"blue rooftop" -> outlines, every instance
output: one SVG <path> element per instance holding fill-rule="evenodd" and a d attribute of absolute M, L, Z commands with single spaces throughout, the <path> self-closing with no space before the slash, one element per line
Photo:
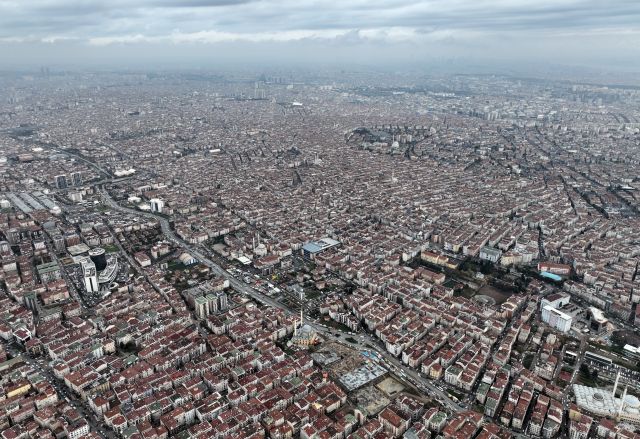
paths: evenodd
<path fill-rule="evenodd" d="M 561 277 L 552 273 L 546 272 L 542 272 L 541 275 L 552 279 L 557 281 L 561 281 L 562 279 Z"/>

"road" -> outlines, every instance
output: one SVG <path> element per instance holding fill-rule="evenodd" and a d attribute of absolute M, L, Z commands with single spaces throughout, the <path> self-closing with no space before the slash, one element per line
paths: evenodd
<path fill-rule="evenodd" d="M 268 305 L 294 313 L 286 306 L 270 297 L 265 295 L 232 276 L 225 270 L 204 255 L 192 245 L 185 242 L 177 236 L 171 229 L 168 220 L 150 213 L 139 211 L 119 206 L 103 188 L 98 190 L 105 204 L 113 209 L 121 212 L 130 213 L 159 221 L 162 231 L 166 238 L 172 241 L 207 266 L 217 275 L 228 279 L 231 287 Z M 384 357 L 387 365 L 391 364 L 396 372 L 402 371 L 414 381 L 427 388 L 430 392 L 441 396 L 447 408 L 456 412 L 464 410 L 449 398 L 447 393 L 438 389 L 428 380 L 423 378 L 415 371 L 408 368 L 386 351 L 385 347 L 381 346 L 377 351 L 379 356 Z M 343 333 L 337 337 L 341 342 L 365 350 L 370 350 L 365 345 L 380 346 L 380 341 L 365 333 L 352 337 L 360 339 L 356 345 L 343 340 L 351 335 Z M 325 337 L 327 332 L 340 332 L 312 322 L 306 322 Z"/>
<path fill-rule="evenodd" d="M 45 243 L 50 254 L 53 259 L 58 265 L 63 278 L 65 281 L 72 296 L 77 302 L 80 306 L 81 312 L 83 315 L 86 311 L 83 300 L 82 301 L 80 295 L 75 286 L 75 283 L 70 279 L 66 270 L 63 265 L 59 261 L 55 251 L 53 248 L 49 239 L 45 239 Z"/>
<path fill-rule="evenodd" d="M 580 368 L 584 360 L 585 350 L 585 345 L 589 337 L 585 335 L 581 337 L 581 341 L 578 353 L 578 357 L 575 364 L 573 373 L 571 377 L 570 381 L 566 386 L 564 390 L 562 398 L 563 407 L 566 411 L 570 408 L 569 393 L 579 374 Z"/>
<path fill-rule="evenodd" d="M 558 360 L 557 362 L 558 366 L 555 371 L 553 376 L 551 382 L 553 385 L 557 385 L 557 378 L 562 368 L 563 361 L 567 345 L 565 343 L 559 355 L 557 356 Z"/>

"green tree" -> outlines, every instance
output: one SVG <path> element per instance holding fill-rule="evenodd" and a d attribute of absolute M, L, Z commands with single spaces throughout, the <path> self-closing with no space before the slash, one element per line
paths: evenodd
<path fill-rule="evenodd" d="M 580 368 L 580 371 L 584 374 L 586 378 L 590 379 L 591 378 L 591 374 L 587 364 L 583 363 Z"/>

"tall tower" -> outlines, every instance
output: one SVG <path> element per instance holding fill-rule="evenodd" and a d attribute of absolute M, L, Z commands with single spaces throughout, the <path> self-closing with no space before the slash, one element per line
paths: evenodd
<path fill-rule="evenodd" d="M 620 407 L 616 418 L 616 422 L 619 423 L 621 420 L 621 413 L 624 407 L 625 403 L 625 399 L 627 394 L 627 390 L 628 386 L 625 386 L 625 388 L 622 396 L 620 402 Z"/>
<path fill-rule="evenodd" d="M 297 335 L 297 330 L 299 326 L 301 328 L 302 326 L 303 312 L 301 307 L 300 324 L 298 325 L 294 320 L 294 336 Z"/>
<path fill-rule="evenodd" d="M 612 399 L 615 400 L 615 396 L 620 375 L 620 370 L 618 370 L 616 377 L 616 378 L 613 389 L 612 395 Z"/>
<path fill-rule="evenodd" d="M 99 291 L 99 287 L 96 270 L 96 267 L 94 263 L 90 258 L 87 258 L 80 262 L 83 275 L 83 281 L 85 288 L 88 293 L 95 292 Z"/>

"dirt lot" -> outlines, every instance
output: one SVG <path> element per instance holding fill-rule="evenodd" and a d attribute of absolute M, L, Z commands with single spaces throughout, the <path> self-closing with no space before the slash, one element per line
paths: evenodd
<path fill-rule="evenodd" d="M 388 378 L 383 381 L 376 386 L 391 398 L 395 396 L 404 389 L 404 385 L 400 383 L 392 378 Z"/>
<path fill-rule="evenodd" d="M 225 250 L 227 246 L 221 243 L 220 244 L 216 244 L 212 246 L 213 250 L 220 254 Z"/>
<path fill-rule="evenodd" d="M 487 284 L 482 287 L 475 295 L 485 295 L 490 297 L 494 299 L 498 305 L 503 303 L 513 294 L 510 292 L 501 290 L 492 286 Z"/>

